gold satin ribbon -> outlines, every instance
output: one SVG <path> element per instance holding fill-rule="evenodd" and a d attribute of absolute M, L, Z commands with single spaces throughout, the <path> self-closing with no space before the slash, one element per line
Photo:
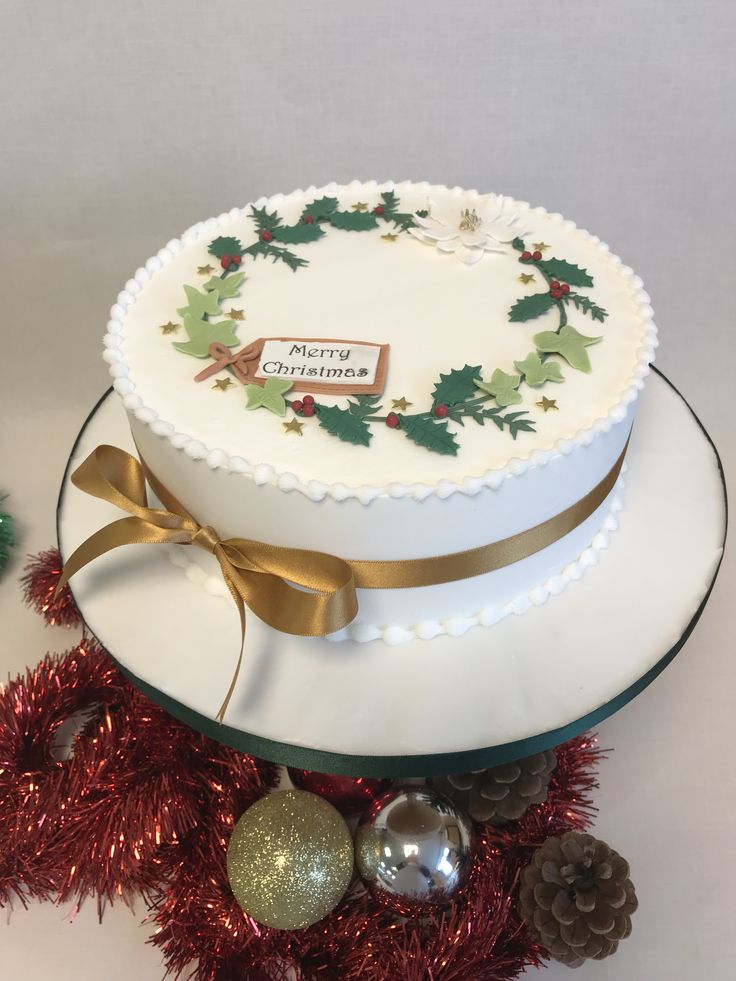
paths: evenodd
<path fill-rule="evenodd" d="M 377 589 L 413 588 L 455 581 L 487 573 L 518 561 L 554 543 L 586 520 L 603 502 L 617 482 L 629 441 L 608 474 L 586 495 L 564 511 L 538 525 L 502 540 L 462 552 L 410 560 L 344 560 L 322 552 L 272 545 L 241 538 L 220 539 L 213 527 L 201 525 L 140 461 L 123 450 L 106 444 L 96 448 L 70 477 L 76 488 L 115 505 L 130 515 L 100 529 L 78 547 L 64 565 L 57 593 L 78 570 L 112 549 L 127 544 L 172 544 L 195 545 L 216 556 L 224 579 L 235 602 L 241 622 L 241 648 L 231 684 L 216 719 L 222 721 L 235 688 L 242 662 L 246 623 L 245 605 L 273 629 L 300 636 L 324 636 L 346 627 L 358 615 L 356 588 Z M 147 501 L 146 479 L 164 507 L 150 508 Z"/>

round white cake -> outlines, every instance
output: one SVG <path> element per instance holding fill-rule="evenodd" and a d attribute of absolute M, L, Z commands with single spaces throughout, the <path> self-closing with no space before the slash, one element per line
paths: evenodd
<path fill-rule="evenodd" d="M 598 240 L 562 217 L 511 199 L 425 184 L 353 183 L 272 196 L 194 226 L 139 268 L 116 299 L 105 340 L 106 356 L 141 458 L 152 475 L 202 524 L 222 538 L 241 538 L 289 549 L 309 549 L 354 562 L 395 564 L 432 558 L 430 585 L 414 585 L 411 574 L 401 588 L 357 587 L 358 616 L 330 639 L 395 642 L 464 632 L 544 601 L 597 562 L 621 506 L 621 469 L 637 402 L 657 340 L 651 308 L 640 279 Z M 209 590 L 228 594 L 212 555 L 172 546 L 176 561 Z M 483 552 L 479 561 L 457 562 L 459 552 Z M 442 575 L 457 564 L 465 574 Z"/>

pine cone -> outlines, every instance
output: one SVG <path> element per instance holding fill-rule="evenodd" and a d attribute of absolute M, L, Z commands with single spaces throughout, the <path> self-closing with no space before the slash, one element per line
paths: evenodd
<path fill-rule="evenodd" d="M 629 877 L 629 864 L 605 843 L 587 834 L 568 832 L 561 837 L 548 838 L 535 853 L 532 861 L 521 873 L 519 912 L 532 937 L 549 951 L 551 957 L 571 967 L 577 967 L 587 959 L 602 959 L 616 952 L 619 941 L 629 936 L 631 931 L 631 916 L 638 906 L 634 887 Z"/>
<path fill-rule="evenodd" d="M 435 787 L 452 798 L 466 810 L 475 821 L 499 824 L 520 818 L 531 804 L 543 803 L 546 799 L 549 782 L 556 765 L 556 756 L 553 749 L 520 760 L 489 769 L 437 778 L 433 782 Z"/>

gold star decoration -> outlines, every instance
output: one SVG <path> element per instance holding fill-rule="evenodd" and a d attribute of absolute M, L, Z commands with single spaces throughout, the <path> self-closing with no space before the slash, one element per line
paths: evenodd
<path fill-rule="evenodd" d="M 160 325 L 160 329 L 164 335 L 167 335 L 175 332 L 179 330 L 180 326 L 179 324 L 175 324 L 170 321 L 165 324 Z"/>
<path fill-rule="evenodd" d="M 214 267 L 208 264 L 207 265 L 199 266 L 197 267 L 197 271 L 199 275 L 209 275 L 214 272 Z"/>
<path fill-rule="evenodd" d="M 225 391 L 234 384 L 233 383 L 232 380 L 228 377 L 220 379 L 217 379 L 212 387 L 214 390 Z"/>
<path fill-rule="evenodd" d="M 366 212 L 368 208 L 368 204 L 363 202 L 357 202 L 352 205 L 352 210 L 359 212 Z"/>
<path fill-rule="evenodd" d="M 396 410 L 397 409 L 400 411 L 406 411 L 408 407 L 412 406 L 412 403 L 408 402 L 404 396 L 399 399 L 392 399 L 392 408 Z"/>
<path fill-rule="evenodd" d="M 230 319 L 240 321 L 244 320 L 244 310 L 240 309 L 231 308 L 227 313 L 227 315 Z"/>
<path fill-rule="evenodd" d="M 393 233 L 387 233 L 380 236 L 382 240 L 389 242 L 395 242 L 398 236 Z"/>
<path fill-rule="evenodd" d="M 533 244 L 533 250 L 543 252 L 550 248 L 550 246 L 542 241 Z"/>
<path fill-rule="evenodd" d="M 555 399 L 548 399 L 547 397 L 543 396 L 541 400 L 536 403 L 538 407 L 542 408 L 545 413 L 550 410 L 555 410 L 556 412 L 559 408 Z"/>
<path fill-rule="evenodd" d="M 282 423 L 285 433 L 294 433 L 302 437 L 303 433 L 302 431 L 304 424 L 299 422 L 295 417 L 287 423 Z"/>
<path fill-rule="evenodd" d="M 535 279 L 534 275 L 530 274 L 523 273 L 518 276 L 518 281 L 524 285 L 526 285 L 534 281 Z"/>

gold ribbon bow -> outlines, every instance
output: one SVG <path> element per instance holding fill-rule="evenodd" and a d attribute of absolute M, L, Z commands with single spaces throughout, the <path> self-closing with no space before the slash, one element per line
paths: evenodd
<path fill-rule="evenodd" d="M 269 626 L 283 632 L 303 636 L 323 636 L 346 627 L 356 616 L 358 607 L 352 568 L 346 561 L 321 552 L 276 546 L 240 538 L 220 539 L 213 528 L 199 525 L 178 500 L 135 458 L 121 449 L 102 444 L 94 450 L 71 476 L 74 485 L 87 493 L 117 506 L 132 516 L 115 521 L 91 535 L 66 561 L 57 591 L 80 569 L 96 558 L 117 547 L 128 544 L 172 544 L 195 545 L 215 555 L 239 613 L 241 624 L 241 647 L 233 678 L 216 719 L 222 721 L 235 688 L 242 662 L 245 633 L 245 604 Z M 167 510 L 147 506 L 146 478 L 159 499 Z"/>

